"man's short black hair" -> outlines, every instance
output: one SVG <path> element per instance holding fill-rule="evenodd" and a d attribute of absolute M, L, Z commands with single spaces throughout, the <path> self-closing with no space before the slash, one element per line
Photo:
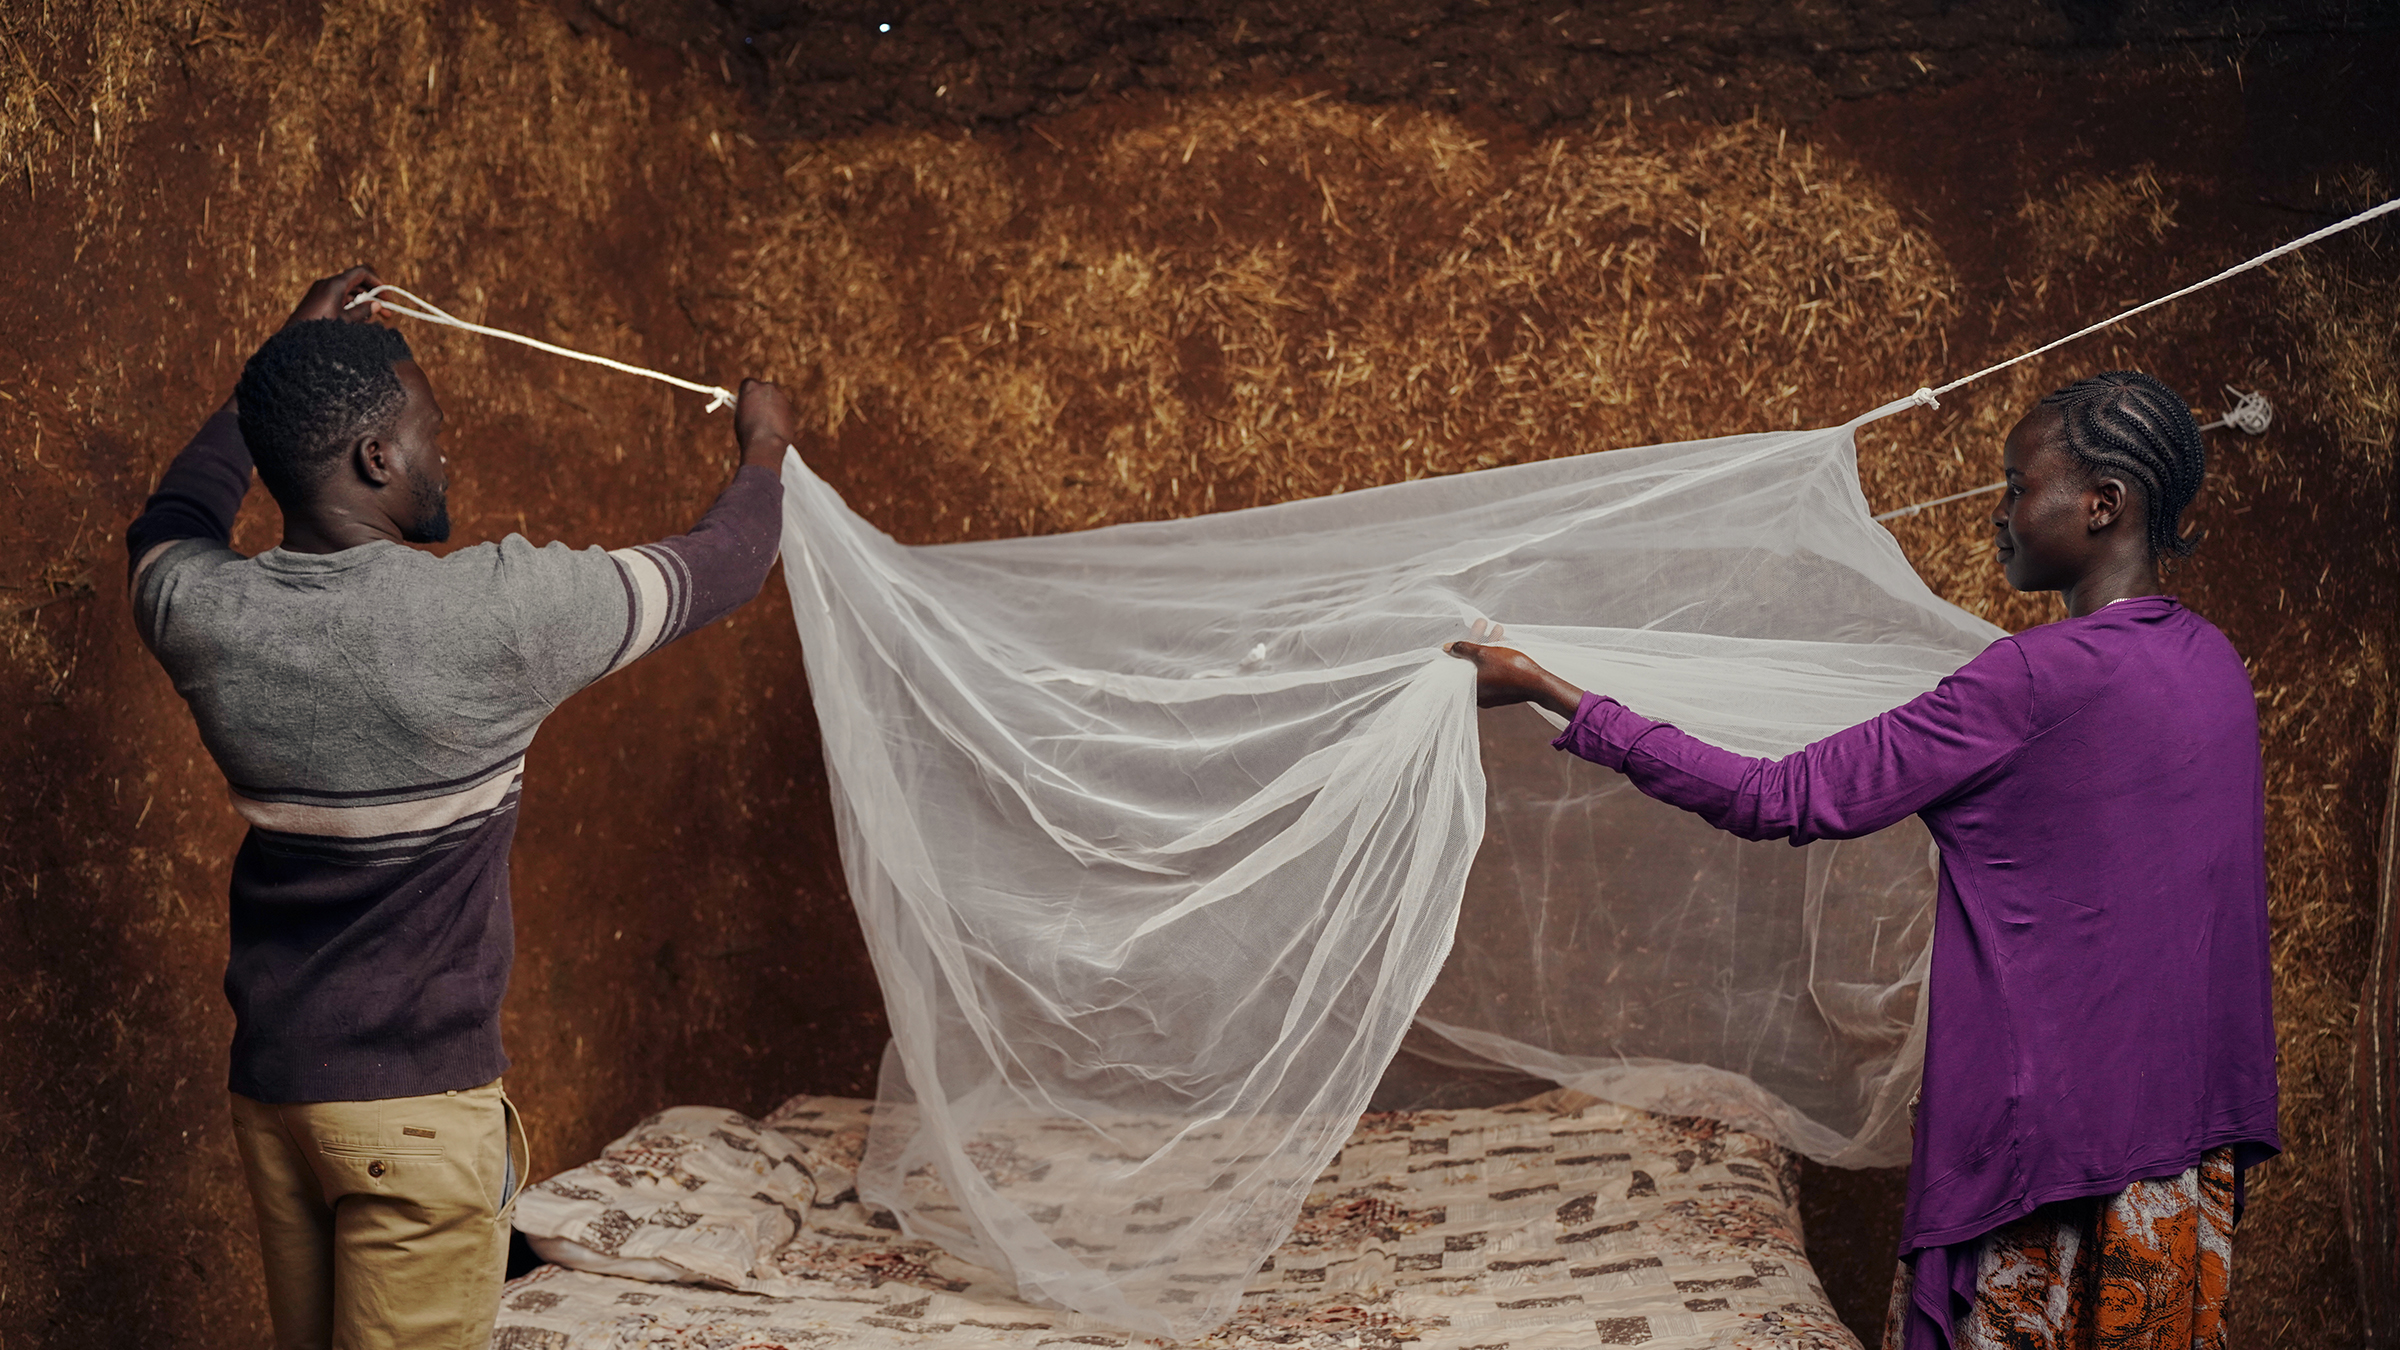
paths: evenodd
<path fill-rule="evenodd" d="M 400 333 L 377 324 L 324 319 L 292 323 L 269 338 L 247 362 L 236 389 L 239 425 L 263 483 L 281 504 L 307 502 L 357 435 L 387 428 L 407 399 L 393 366 L 414 356 Z"/>

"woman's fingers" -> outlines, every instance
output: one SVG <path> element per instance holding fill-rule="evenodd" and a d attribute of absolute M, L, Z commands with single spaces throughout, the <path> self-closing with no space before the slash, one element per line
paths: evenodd
<path fill-rule="evenodd" d="M 1472 662 L 1476 670 L 1476 698 L 1479 706 L 1490 707 L 1520 701 L 1529 696 L 1522 686 L 1517 666 L 1530 664 L 1520 653 L 1468 640 L 1457 640 L 1445 645 L 1444 650 L 1452 656 Z"/>
<path fill-rule="evenodd" d="M 1444 645 L 1444 652 L 1474 664 L 1476 673 L 1476 700 L 1479 707 L 1490 708 L 1528 701 L 1537 702 L 1563 716 L 1572 716 L 1583 696 L 1581 690 L 1556 676 L 1524 653 L 1513 649 L 1469 640 L 1455 640 Z M 1494 624 L 1488 636 L 1499 637 L 1499 626 Z"/>

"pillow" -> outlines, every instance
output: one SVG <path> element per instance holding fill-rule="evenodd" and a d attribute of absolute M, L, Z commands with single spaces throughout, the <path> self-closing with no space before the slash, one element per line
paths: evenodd
<path fill-rule="evenodd" d="M 816 1189 L 807 1161 L 792 1141 L 747 1116 L 717 1108 L 685 1106 L 655 1114 L 609 1145 L 597 1160 L 526 1188 L 516 1204 L 515 1225 L 544 1260 L 570 1268 L 666 1283 L 690 1283 L 748 1292 L 772 1292 L 780 1285 L 774 1254 L 796 1234 Z"/>

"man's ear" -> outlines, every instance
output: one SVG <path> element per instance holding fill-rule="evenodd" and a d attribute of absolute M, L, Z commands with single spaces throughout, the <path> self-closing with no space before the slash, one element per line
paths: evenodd
<path fill-rule="evenodd" d="M 388 485 L 395 475 L 394 455 L 388 441 L 377 433 L 366 433 L 354 439 L 349 457 L 353 468 L 361 480 L 374 487 L 380 488 Z"/>

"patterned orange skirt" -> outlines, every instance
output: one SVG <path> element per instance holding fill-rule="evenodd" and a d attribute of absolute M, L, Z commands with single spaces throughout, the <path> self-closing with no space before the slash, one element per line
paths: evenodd
<path fill-rule="evenodd" d="M 1953 1329 L 1953 1350 L 2224 1350 L 2224 1311 L 2230 1271 L 2235 1170 L 2230 1146 L 2206 1152 L 2197 1166 L 2176 1176 L 2140 1181 L 2115 1194 L 2054 1202 L 1985 1236 L 1978 1267 L 1974 1302 Z M 1905 1321 L 1913 1291 L 1913 1268 L 1902 1262 L 1886 1324 L 1885 1350 L 1902 1350 Z"/>

